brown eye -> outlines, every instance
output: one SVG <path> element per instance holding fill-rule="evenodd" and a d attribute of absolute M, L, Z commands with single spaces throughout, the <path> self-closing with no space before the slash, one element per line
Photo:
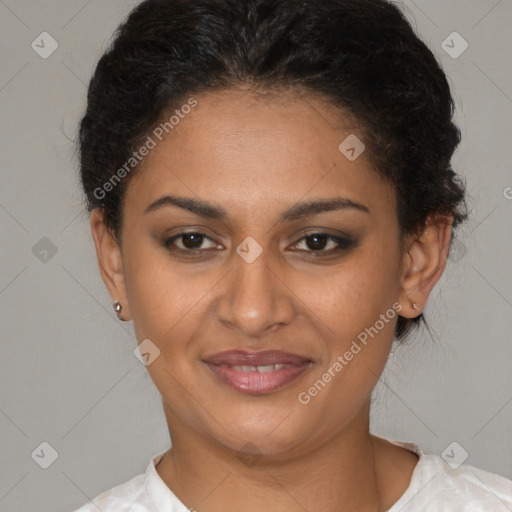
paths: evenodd
<path fill-rule="evenodd" d="M 317 234 L 313 234 L 305 237 L 307 248 L 313 250 L 322 250 L 326 247 L 329 240 L 328 236 Z"/>
<path fill-rule="evenodd" d="M 330 254 L 345 249 L 351 248 L 355 246 L 355 242 L 349 238 L 332 236 L 326 233 L 311 233 L 304 237 L 292 247 L 301 251 L 308 252 Z"/>
<path fill-rule="evenodd" d="M 166 240 L 164 244 L 169 250 L 179 250 L 192 252 L 195 251 L 201 251 L 216 248 L 218 247 L 210 237 L 202 233 L 194 232 L 187 233 L 181 233 Z M 210 242 L 210 246 L 206 247 L 202 246 L 206 242 Z"/>

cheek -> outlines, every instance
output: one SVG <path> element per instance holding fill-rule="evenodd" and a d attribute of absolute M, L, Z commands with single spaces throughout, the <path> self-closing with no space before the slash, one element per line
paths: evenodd
<path fill-rule="evenodd" d="M 392 307 L 397 297 L 397 283 L 398 267 L 395 258 L 372 258 L 361 258 L 360 264 L 339 268 L 323 286 L 318 286 L 316 295 L 311 295 L 308 303 L 318 314 L 322 321 L 319 328 L 323 330 L 326 351 L 320 367 L 302 390 L 302 403 L 308 401 L 307 405 L 302 405 L 304 413 L 316 418 L 322 425 L 322 435 L 329 435 L 337 430 L 339 425 L 353 418 L 363 403 L 367 401 L 386 364 L 393 339 L 397 316 L 396 309 Z"/>
<path fill-rule="evenodd" d="M 125 278 L 128 300 L 138 341 L 147 338 L 154 340 L 163 351 L 180 350 L 180 343 L 169 343 L 174 340 L 186 340 L 201 322 L 202 311 L 207 303 L 208 293 L 218 279 L 216 271 L 191 272 L 182 265 L 177 265 L 161 250 L 146 251 L 135 247 L 126 259 L 125 266 Z"/>
<path fill-rule="evenodd" d="M 393 339 L 398 314 L 396 310 L 399 288 L 399 271 L 398 252 L 381 246 L 379 250 L 371 250 L 352 268 L 347 270 L 347 275 L 339 275 L 339 293 L 336 299 L 341 306 L 333 317 L 336 332 L 342 333 L 343 338 L 332 347 L 331 360 L 341 360 L 343 377 L 339 380 L 355 390 L 368 391 L 373 388 L 387 360 Z"/>
<path fill-rule="evenodd" d="M 178 318 L 184 314 L 180 307 L 183 303 L 183 287 L 178 277 L 173 273 L 171 263 L 165 260 L 164 256 L 160 255 L 160 250 L 148 252 L 134 243 L 126 242 L 126 255 L 124 259 L 124 271 L 127 296 L 134 325 L 138 338 L 161 338 L 162 332 L 171 328 Z"/>
<path fill-rule="evenodd" d="M 345 343 L 349 339 L 356 337 L 360 332 L 374 324 L 393 304 L 397 300 L 399 292 L 399 259 L 398 251 L 394 251 L 384 244 L 377 244 L 368 242 L 365 247 L 341 264 L 310 275 L 297 277 L 296 281 L 292 287 L 310 311 L 314 312 L 316 317 L 320 319 L 327 335 Z M 382 330 L 386 332 L 393 329 L 387 329 L 388 324 Z"/>

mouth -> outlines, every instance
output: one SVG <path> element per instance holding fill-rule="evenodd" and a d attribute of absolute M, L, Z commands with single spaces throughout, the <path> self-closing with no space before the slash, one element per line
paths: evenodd
<path fill-rule="evenodd" d="M 216 354 L 205 359 L 203 361 L 219 381 L 238 391 L 249 394 L 263 394 L 275 391 L 296 380 L 311 366 L 312 361 L 299 355 L 274 350 L 272 351 L 251 352 L 239 351 L 229 351 Z"/>

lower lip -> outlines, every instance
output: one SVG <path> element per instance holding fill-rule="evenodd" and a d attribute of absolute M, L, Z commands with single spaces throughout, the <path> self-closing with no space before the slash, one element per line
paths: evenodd
<path fill-rule="evenodd" d="M 217 377 L 220 381 L 239 391 L 250 394 L 262 394 L 271 392 L 281 388 L 300 377 L 309 367 L 311 363 L 305 363 L 299 366 L 279 369 L 271 372 L 261 373 L 257 371 L 251 371 L 245 372 L 237 370 L 230 366 L 224 366 L 207 363 L 207 365 Z"/>

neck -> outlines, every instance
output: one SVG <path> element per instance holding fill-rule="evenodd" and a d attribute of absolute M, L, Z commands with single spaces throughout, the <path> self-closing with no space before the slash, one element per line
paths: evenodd
<path fill-rule="evenodd" d="M 263 510 L 294 512 L 321 508 L 323 512 L 357 510 L 361 512 L 380 512 L 386 510 L 382 505 L 381 487 L 377 475 L 374 437 L 369 434 L 369 403 L 348 427 L 320 446 L 308 451 L 282 454 L 278 457 L 262 455 L 244 457 L 178 423 L 169 410 L 164 407 L 172 436 L 172 449 L 166 453 L 157 466 L 158 473 L 168 486 L 187 507 L 202 512 L 225 512 L 227 502 L 230 510 L 243 510 L 247 512 L 259 512 Z"/>

